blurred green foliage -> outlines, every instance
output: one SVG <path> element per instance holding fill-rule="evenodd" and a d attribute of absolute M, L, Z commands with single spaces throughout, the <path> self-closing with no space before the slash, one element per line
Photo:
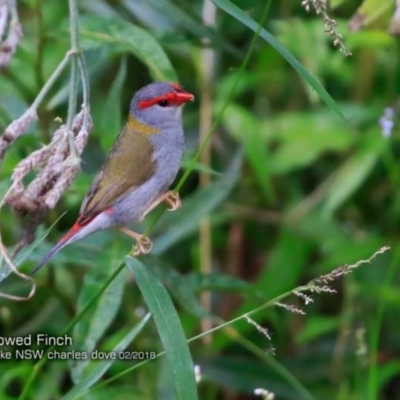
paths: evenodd
<path fill-rule="evenodd" d="M 201 19 L 202 0 L 87 0 L 80 2 L 80 41 L 89 70 L 94 127 L 84 154 L 81 173 L 37 231 L 37 238 L 67 210 L 46 238 L 36 246 L 20 268 L 28 272 L 72 224 L 78 214 L 80 203 L 125 119 L 133 92 L 153 79 L 178 80 L 197 100 L 184 108 L 186 148 L 183 170 L 187 168 L 198 146 L 200 95 L 204 77 L 200 60 L 205 37 L 216 54 L 215 74 L 212 78 L 213 113 L 221 122 L 211 140 L 212 165 L 197 164 L 182 188 L 183 208 L 163 215 L 152 232 L 155 252 L 141 260 L 158 278 L 144 272 L 141 263 L 131 269 L 144 274 L 137 282 L 122 264 L 130 248 L 130 240 L 113 231 L 100 232 L 64 249 L 37 277 L 38 289 L 34 298 L 24 303 L 0 299 L 0 337 L 35 335 L 41 331 L 58 337 L 95 296 L 99 297 L 73 328 L 74 348 L 83 351 L 122 349 L 160 353 L 163 343 L 170 362 L 188 362 L 183 346 L 173 344 L 175 328 L 165 309 L 149 303 L 150 292 L 139 292 L 147 278 L 157 287 L 160 278 L 175 303 L 187 339 L 201 333 L 200 319 L 210 317 L 217 327 L 337 267 L 368 258 L 383 245 L 391 246 L 391 250 L 331 285 L 338 293 L 313 294 L 314 303 L 305 306 L 298 296 L 286 300 L 307 312 L 304 316 L 271 306 L 251 317 L 270 332 L 270 339 L 243 319 L 190 344 L 191 357 L 201 368 L 202 380 L 198 385 L 199 399 L 254 399 L 253 389 L 260 387 L 275 393 L 275 399 L 395 400 L 400 398 L 400 304 L 399 277 L 400 170 L 397 160 L 400 154 L 398 118 L 390 137 L 384 137 L 379 121 L 388 107 L 399 113 L 400 73 L 399 41 L 387 33 L 395 2 L 383 0 L 380 12 L 374 12 L 373 1 L 337 1 L 329 12 L 337 21 L 344 43 L 354 55 L 346 57 L 334 47 L 321 18 L 301 7 L 301 1 L 271 1 L 263 38 L 259 37 L 247 67 L 239 71 L 254 34 L 246 25 L 247 18 L 254 20 L 255 29 L 266 4 L 258 0 L 215 1 L 218 6 L 216 26 L 206 26 Z M 24 112 L 69 49 L 69 24 L 67 1 L 20 0 L 17 5 L 24 35 L 9 65 L 0 72 L 0 130 Z M 175 399 L 176 376 L 164 356 L 143 365 L 125 361 L 47 361 L 34 377 L 34 382 L 23 396 L 30 399 L 88 398 L 141 399 Z M 54 118 L 67 116 L 69 75 L 66 70 L 39 109 L 39 121 L 9 148 L 0 169 L 0 194 L 5 195 L 15 165 L 49 139 L 58 125 Z M 12 360 L 0 362 L 0 399 L 18 399 L 32 374 L 34 360 Z M 199 259 L 203 251 L 198 239 L 198 223 L 208 214 L 212 224 L 212 276 L 199 271 Z M 17 244 L 29 220 L 12 214 L 5 206 L 0 213 L 2 239 L 8 247 Z M 1 291 L 23 295 L 28 287 L 12 276 L 1 283 Z M 212 290 L 212 311 L 200 307 L 198 293 Z M 350 32 L 348 25 L 359 14 L 366 16 L 363 28 Z M 198 173 L 209 173 L 213 182 L 203 188 L 198 184 Z M 280 55 L 286 52 L 300 63 L 300 69 L 294 68 Z M 224 11 L 238 6 L 242 21 Z M 106 289 L 104 284 L 118 267 L 121 271 Z M 309 85 L 315 77 L 322 85 L 321 89 Z M 149 306 L 157 325 L 145 315 Z M 278 40 L 279 51 L 265 41 Z M 1 346 L 0 351 L 17 349 Z"/>

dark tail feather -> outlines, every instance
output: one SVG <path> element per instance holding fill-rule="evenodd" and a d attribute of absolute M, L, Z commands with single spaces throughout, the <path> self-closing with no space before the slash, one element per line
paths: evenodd
<path fill-rule="evenodd" d="M 30 275 L 31 276 L 33 275 L 45 264 L 56 254 L 68 243 L 62 242 L 60 242 L 54 246 L 42 259 L 35 267 L 31 272 Z"/>
<path fill-rule="evenodd" d="M 75 223 L 72 227 L 59 241 L 42 259 L 34 268 L 31 272 L 30 276 L 34 275 L 36 272 L 52 258 L 64 247 L 70 243 L 74 241 L 73 238 L 76 233 L 80 230 L 81 226 L 77 223 Z"/>

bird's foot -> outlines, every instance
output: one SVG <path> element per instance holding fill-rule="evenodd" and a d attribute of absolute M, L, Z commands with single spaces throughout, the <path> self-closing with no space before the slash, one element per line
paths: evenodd
<path fill-rule="evenodd" d="M 150 238 L 144 235 L 142 235 L 136 232 L 132 231 L 124 226 L 120 226 L 119 230 L 132 238 L 136 241 L 136 243 L 133 247 L 134 250 L 133 253 L 134 256 L 137 256 L 141 254 L 147 254 L 152 250 L 153 244 Z"/>
<path fill-rule="evenodd" d="M 174 211 L 180 208 L 181 206 L 181 200 L 178 192 L 169 191 L 164 194 L 164 200 L 170 207 L 166 210 L 170 211 Z"/>
<path fill-rule="evenodd" d="M 157 198 L 146 210 L 141 216 L 141 220 L 152 210 L 158 205 L 163 202 L 165 201 L 170 207 L 166 210 L 170 211 L 174 211 L 181 207 L 181 202 L 180 197 L 178 192 L 168 191 L 162 195 Z"/>
<path fill-rule="evenodd" d="M 137 240 L 136 244 L 133 247 L 133 256 L 137 256 L 141 254 L 147 254 L 152 250 L 153 246 L 153 244 L 150 238 L 144 235 L 141 235 Z"/>

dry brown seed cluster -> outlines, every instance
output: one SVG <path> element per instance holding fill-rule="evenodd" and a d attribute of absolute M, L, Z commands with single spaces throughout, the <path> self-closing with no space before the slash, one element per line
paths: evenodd
<path fill-rule="evenodd" d="M 62 194 L 73 181 L 80 167 L 80 156 L 85 146 L 90 131 L 92 127 L 92 122 L 88 108 L 82 107 L 81 111 L 74 118 L 71 130 L 68 129 L 66 125 L 63 125 L 54 132 L 51 143 L 32 153 L 26 158 L 20 162 L 14 170 L 12 177 L 13 184 L 11 190 L 5 198 L 5 202 L 10 205 L 18 214 L 33 214 L 48 209 L 54 208 L 59 199 Z M 40 170 L 35 179 L 25 188 L 23 180 L 26 175 L 34 169 Z"/>
<path fill-rule="evenodd" d="M 354 264 L 341 266 L 335 269 L 328 274 L 323 275 L 314 279 L 304 286 L 301 286 L 292 291 L 292 293 L 303 300 L 306 306 L 313 301 L 312 298 L 304 292 L 318 293 L 336 293 L 336 290 L 329 286 L 332 282 L 351 273 L 357 268 L 364 264 L 371 263 L 378 255 L 382 254 L 390 249 L 389 247 L 385 246 L 378 250 L 369 258 L 365 260 L 360 260 Z M 284 308 L 291 312 L 301 314 L 305 314 L 303 310 L 294 305 L 285 303 L 275 302 L 274 305 Z"/>
<path fill-rule="evenodd" d="M 0 159 L 4 158 L 4 154 L 9 145 L 13 143 L 17 138 L 23 134 L 31 123 L 37 119 L 37 115 L 36 110 L 29 108 L 23 115 L 17 119 L 11 122 L 4 131 L 2 136 L 0 138 Z"/>

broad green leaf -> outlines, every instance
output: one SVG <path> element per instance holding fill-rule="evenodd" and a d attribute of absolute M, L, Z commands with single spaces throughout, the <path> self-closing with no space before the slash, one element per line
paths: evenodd
<path fill-rule="evenodd" d="M 263 298 L 262 294 L 254 291 L 254 286 L 234 276 L 215 273 L 209 274 L 197 273 L 193 273 L 182 275 L 173 268 L 162 263 L 154 257 L 145 257 L 146 264 L 151 264 L 157 275 L 162 281 L 172 295 L 180 305 L 190 313 L 201 318 L 214 318 L 216 317 L 209 313 L 200 305 L 198 294 L 203 291 L 228 292 L 240 293 L 253 299 L 257 297 Z"/>
<path fill-rule="evenodd" d="M 91 362 L 96 364 L 94 368 L 87 373 L 84 373 L 81 380 L 61 399 L 66 400 L 70 400 L 77 399 L 86 394 L 89 389 L 97 382 L 98 382 L 116 360 L 109 359 L 111 360 L 97 361 Z M 133 327 L 117 345 L 113 348 L 112 352 L 116 354 L 126 349 L 135 337 L 140 333 L 151 317 L 149 312 L 137 325 Z"/>
<path fill-rule="evenodd" d="M 346 40 L 350 47 L 356 51 L 361 49 L 364 50 L 368 49 L 369 51 L 378 52 L 383 51 L 381 52 L 390 51 L 396 44 L 396 39 L 393 37 L 387 34 L 387 32 L 378 30 L 374 30 L 370 28 L 370 29 L 352 33 Z M 369 109 L 368 104 L 363 104 L 365 109 Z"/>
<path fill-rule="evenodd" d="M 99 341 L 113 320 L 117 313 L 122 299 L 123 291 L 127 275 L 125 268 L 113 281 L 108 287 L 97 302 L 95 308 L 85 315 L 75 327 L 73 334 L 74 342 L 74 346 L 80 351 L 84 351 L 90 354 L 96 347 L 97 342 Z M 84 281 L 78 301 L 78 311 L 87 304 L 96 293 L 103 280 L 104 274 L 104 269 L 101 274 L 97 269 L 93 268 L 85 275 Z M 71 374 L 75 383 L 80 382 L 83 372 L 90 360 L 71 360 L 70 364 Z M 109 265 L 109 269 L 114 268 L 119 261 L 118 255 L 122 251 L 121 246 L 117 246 L 108 250 L 108 260 L 103 261 L 102 265 Z"/>
<path fill-rule="evenodd" d="M 120 18 L 109 18 L 97 15 L 95 16 L 85 16 L 80 19 L 80 34 L 83 39 L 82 44 L 85 49 L 94 48 L 107 44 L 114 46 L 118 46 L 123 50 L 129 50 L 139 58 L 142 62 L 148 66 L 153 79 L 158 80 L 177 81 L 177 76 L 166 54 L 158 42 L 151 34 L 127 21 Z"/>
<path fill-rule="evenodd" d="M 180 305 L 182 307 L 190 313 L 199 317 L 200 318 L 213 318 L 214 316 L 208 312 L 201 306 L 195 289 L 187 284 L 185 280 L 185 276 L 181 274 L 173 268 L 152 257 L 147 256 L 144 260 L 147 265 L 152 265 L 152 268 L 168 290 L 171 295 Z"/>
<path fill-rule="evenodd" d="M 300 168 L 310 165 L 326 152 L 336 152 L 340 153 L 348 149 L 353 145 L 357 138 L 352 131 L 342 124 L 330 114 L 322 112 L 304 113 L 283 113 L 270 119 L 265 121 L 262 126 L 262 130 L 266 136 L 278 143 L 275 150 L 269 155 L 270 168 L 273 172 L 282 174 Z"/>
<path fill-rule="evenodd" d="M 159 359 L 159 373 L 157 377 L 157 381 L 155 384 L 158 394 L 154 397 L 163 400 L 176 400 L 176 393 L 173 379 L 171 379 L 171 371 L 169 363 L 165 356 Z"/>
<path fill-rule="evenodd" d="M 185 30 L 200 38 L 206 38 L 210 39 L 210 46 L 214 48 L 219 47 L 227 50 L 231 53 L 240 56 L 240 53 L 220 35 L 216 29 L 213 29 L 202 23 L 200 15 L 197 18 L 189 14 L 190 9 L 177 5 L 173 1 L 163 0 L 144 0 L 133 2 L 130 0 L 123 0 L 124 5 L 136 16 L 144 21 L 150 29 L 155 29 L 166 30 L 165 24 L 171 30 L 171 26 L 179 31 Z M 155 19 L 161 22 L 162 27 L 154 26 Z M 174 40 L 175 35 L 170 38 Z"/>
<path fill-rule="evenodd" d="M 271 299 L 295 287 L 298 280 L 307 264 L 307 260 L 311 249 L 311 245 L 307 239 L 303 238 L 286 228 L 282 228 L 276 244 L 270 253 L 261 275 L 258 279 L 256 285 L 260 291 L 263 291 L 268 298 Z"/>
<path fill-rule="evenodd" d="M 331 110 L 340 118 L 347 123 L 349 123 L 339 107 L 335 101 L 326 90 L 299 62 L 293 55 L 276 40 L 274 36 L 270 34 L 267 30 L 261 28 L 260 36 L 278 51 L 286 60 L 299 74 L 318 94 Z M 239 8 L 228 0 L 213 0 L 214 3 L 221 9 L 235 18 L 240 22 L 255 32 L 259 31 L 259 24 L 255 21 Z"/>
<path fill-rule="evenodd" d="M 385 142 L 378 130 L 375 129 L 367 135 L 366 141 L 338 170 L 331 181 L 324 203 L 323 210 L 326 215 L 330 215 L 345 201 L 354 193 L 365 180 L 377 161 L 379 156 L 384 148 Z"/>
<path fill-rule="evenodd" d="M 235 276 L 228 275 L 224 275 L 219 273 L 190 273 L 182 276 L 184 284 L 190 286 L 194 292 L 199 292 L 207 290 L 224 291 L 231 291 L 241 293 L 246 293 L 252 296 L 258 295 L 255 291 L 253 285 Z"/>
<path fill-rule="evenodd" d="M 274 195 L 271 183 L 270 170 L 270 159 L 265 138 L 262 137 L 260 122 L 256 118 L 253 113 L 240 106 L 235 104 L 231 104 L 226 109 L 223 115 L 223 122 L 227 129 L 243 144 L 245 156 L 253 171 L 258 184 L 264 195 L 265 199 L 270 200 Z"/>
<path fill-rule="evenodd" d="M 361 259 L 365 259 L 375 252 L 377 248 L 382 247 L 386 242 L 377 235 L 372 234 L 364 236 L 354 237 L 354 232 L 339 220 L 331 218 L 326 218 L 326 216 L 319 207 L 318 210 L 314 210 L 303 217 L 300 223 L 296 222 L 296 228 L 301 232 L 301 236 L 306 238 L 312 243 L 320 249 L 321 255 L 320 261 L 316 263 L 317 267 L 316 274 L 324 274 L 328 273 L 339 266 L 350 263 L 354 263 Z M 351 241 L 351 246 L 348 245 Z"/>
<path fill-rule="evenodd" d="M 227 170 L 226 174 L 209 185 L 196 191 L 193 195 L 185 198 L 182 203 L 182 207 L 178 210 L 164 215 L 157 226 L 157 230 L 162 229 L 166 231 L 154 242 L 153 254 L 159 254 L 165 251 L 180 240 L 197 231 L 199 221 L 217 207 L 226 198 L 233 188 L 238 179 L 241 165 L 241 155 L 236 155 Z"/>
<path fill-rule="evenodd" d="M 178 400 L 193 400 L 198 399 L 193 363 L 187 342 L 179 317 L 167 292 L 150 267 L 145 265 L 136 258 L 126 257 L 125 260 L 127 265 L 133 274 L 140 290 L 148 307 L 152 314 L 172 372 L 173 377 Z"/>

